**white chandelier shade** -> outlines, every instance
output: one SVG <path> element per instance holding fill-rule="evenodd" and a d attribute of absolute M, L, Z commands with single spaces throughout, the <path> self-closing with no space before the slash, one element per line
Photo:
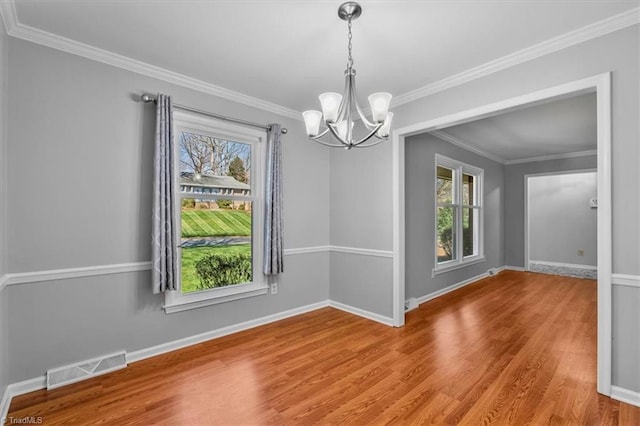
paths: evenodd
<path fill-rule="evenodd" d="M 388 139 L 393 113 L 388 112 L 393 95 L 385 92 L 372 93 L 368 98 L 372 119 L 368 119 L 363 112 L 357 100 L 355 81 L 356 72 L 353 68 L 352 47 L 351 41 L 352 37 L 351 28 L 353 20 L 360 16 L 362 9 L 358 3 L 348 2 L 341 5 L 338 11 L 339 17 L 348 22 L 348 60 L 345 72 L 345 83 L 344 94 L 333 92 L 327 92 L 319 95 L 320 106 L 322 111 L 314 110 L 303 111 L 303 115 L 307 134 L 311 139 L 324 145 L 332 147 L 342 147 L 347 149 L 372 146 Z M 359 119 L 365 129 L 361 138 L 356 138 L 354 132 L 355 121 Z M 333 136 L 333 142 L 321 139 L 329 133 Z M 326 128 L 321 130 L 322 123 Z"/>

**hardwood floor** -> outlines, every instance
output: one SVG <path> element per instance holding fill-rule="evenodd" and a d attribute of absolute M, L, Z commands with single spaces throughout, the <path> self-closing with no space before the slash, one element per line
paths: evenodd
<path fill-rule="evenodd" d="M 132 364 L 127 369 L 52 391 L 39 391 L 13 399 L 9 417 L 41 416 L 44 424 L 164 424 L 168 425 L 287 424 L 512 424 L 640 425 L 640 409 L 596 394 L 596 285 L 595 281 L 507 271 L 424 304 L 407 315 L 406 327 L 395 329 L 330 308 L 327 308 Z"/>

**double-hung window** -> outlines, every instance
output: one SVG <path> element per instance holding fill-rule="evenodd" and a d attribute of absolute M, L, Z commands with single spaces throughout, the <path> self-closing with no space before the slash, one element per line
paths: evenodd
<path fill-rule="evenodd" d="M 484 260 L 482 239 L 483 233 L 483 213 L 482 198 L 483 170 L 438 154 L 436 154 L 435 187 L 436 198 L 435 202 L 436 210 L 435 265 L 434 272 L 436 273 L 454 269 Z"/>
<path fill-rule="evenodd" d="M 178 291 L 166 292 L 165 309 L 168 313 L 267 293 L 267 286 L 261 270 L 263 230 L 263 172 L 265 133 L 236 124 L 197 115 L 174 111 L 174 185 L 179 246 L 178 255 Z"/>

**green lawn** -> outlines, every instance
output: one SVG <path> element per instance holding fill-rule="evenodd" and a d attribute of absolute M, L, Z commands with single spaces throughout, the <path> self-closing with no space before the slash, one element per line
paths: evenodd
<path fill-rule="evenodd" d="M 181 279 L 182 292 L 187 293 L 192 292 L 197 290 L 197 285 L 199 282 L 198 276 L 195 270 L 195 265 L 198 260 L 203 257 L 212 254 L 224 254 L 247 253 L 251 253 L 251 244 L 243 244 L 239 245 L 232 245 L 216 247 L 200 247 L 182 248 Z"/>
<path fill-rule="evenodd" d="M 208 237 L 217 236 L 221 237 L 230 236 L 247 236 L 251 235 L 251 212 L 232 210 L 200 210 L 182 209 L 182 238 L 199 237 Z"/>

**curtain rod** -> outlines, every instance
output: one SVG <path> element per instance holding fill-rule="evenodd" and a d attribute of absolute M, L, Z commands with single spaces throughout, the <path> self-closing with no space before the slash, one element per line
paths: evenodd
<path fill-rule="evenodd" d="M 243 125 L 249 126 L 266 130 L 270 130 L 270 126 L 266 125 L 233 118 L 217 114 L 194 108 L 178 104 L 173 104 L 173 107 L 198 114 L 207 116 L 232 122 Z M 143 94 L 140 98 L 141 101 L 145 103 L 157 103 L 157 98 L 153 95 L 147 94 Z M 281 133 L 285 134 L 289 131 L 285 128 L 281 128 Z"/>

